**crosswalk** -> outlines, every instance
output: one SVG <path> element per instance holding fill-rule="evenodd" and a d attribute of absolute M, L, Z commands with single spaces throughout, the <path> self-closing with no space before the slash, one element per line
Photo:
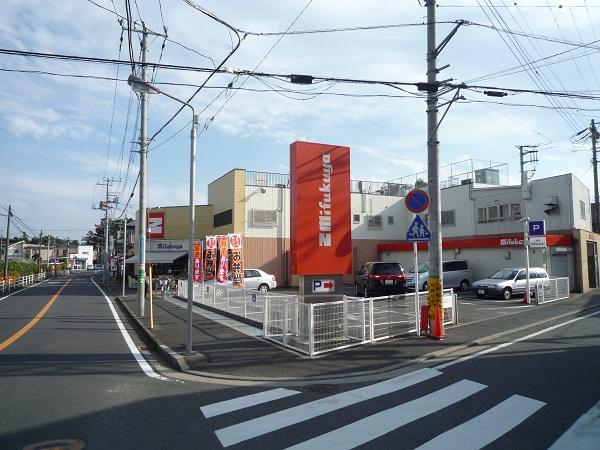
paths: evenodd
<path fill-rule="evenodd" d="M 317 418 L 332 420 L 337 428 L 301 442 L 278 443 L 283 448 L 298 450 L 321 449 L 333 450 L 354 448 L 372 441 L 413 422 L 420 420 L 439 412 L 446 413 L 465 399 L 474 398 L 489 387 L 471 380 L 449 381 L 445 386 L 350 423 L 344 422 L 342 414 L 334 414 L 339 410 L 353 405 L 359 408 L 372 399 L 377 404 L 389 406 L 390 398 L 402 397 L 398 393 L 403 390 L 431 380 L 445 381 L 441 371 L 427 368 L 369 385 L 260 415 L 260 407 L 286 398 L 301 399 L 301 392 L 293 389 L 274 389 L 203 406 L 201 411 L 206 419 L 221 417 L 242 411 L 248 412 L 253 418 L 220 428 L 216 426 L 215 434 L 222 446 L 227 447 L 253 440 L 268 439 L 268 434 L 293 427 L 302 427 L 304 422 Z M 420 444 L 420 449 L 446 449 L 450 448 L 479 449 L 500 438 L 545 406 L 544 402 L 519 395 L 512 395 L 496 404 L 487 410 L 438 435 L 433 435 Z"/>

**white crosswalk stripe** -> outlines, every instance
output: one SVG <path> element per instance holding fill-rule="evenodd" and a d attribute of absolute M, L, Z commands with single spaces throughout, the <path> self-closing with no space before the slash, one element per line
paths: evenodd
<path fill-rule="evenodd" d="M 452 414 L 452 408 L 459 408 L 458 403 L 482 392 L 488 386 L 469 380 L 461 380 L 437 390 L 378 412 L 351 423 L 345 422 L 338 428 L 332 429 L 335 425 L 329 426 L 330 431 L 302 442 L 288 442 L 289 449 L 299 450 L 321 448 L 331 450 L 355 448 L 394 431 L 399 428 L 443 410 L 445 414 Z M 443 373 L 435 369 L 423 369 L 387 380 L 280 410 L 216 430 L 215 434 L 224 447 L 263 437 L 271 433 L 288 427 L 301 426 L 302 422 L 348 407 L 389 395 L 439 376 Z M 423 443 L 419 449 L 435 449 L 458 448 L 462 450 L 479 449 L 499 439 L 544 407 L 544 402 L 518 395 L 512 395 L 484 412 L 438 435 L 422 436 Z M 301 392 L 285 389 L 273 389 L 266 391 L 202 406 L 201 410 L 206 418 L 210 418 L 294 396 Z M 342 416 L 331 415 L 334 424 Z M 258 413 L 255 407 L 251 413 L 254 417 Z"/>
<path fill-rule="evenodd" d="M 306 420 L 367 400 L 397 391 L 437 376 L 442 373 L 433 369 L 425 369 L 397 377 L 378 383 L 342 393 L 267 415 L 215 431 L 223 446 L 229 446 Z"/>
<path fill-rule="evenodd" d="M 485 388 L 485 385 L 467 380 L 463 380 L 452 385 L 417 399 L 373 415 L 289 448 L 296 450 L 326 449 L 330 450 L 351 449 L 383 435 L 397 428 L 420 418 L 424 417 L 470 396 Z"/>
<path fill-rule="evenodd" d="M 479 449 L 499 438 L 533 414 L 545 405 L 546 403 L 518 395 L 513 396 L 478 416 L 440 435 L 418 448 L 417 450 L 439 450 L 451 448 L 458 448 L 462 450 Z"/>
<path fill-rule="evenodd" d="M 208 418 L 261 404 L 298 394 L 301 392 L 279 388 L 229 400 L 207 405 L 200 408 L 206 418 Z"/>

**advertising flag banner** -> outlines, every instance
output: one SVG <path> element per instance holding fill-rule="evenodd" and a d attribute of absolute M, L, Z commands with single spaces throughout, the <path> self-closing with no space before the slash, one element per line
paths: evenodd
<path fill-rule="evenodd" d="M 217 241 L 216 236 L 206 236 L 206 250 L 204 268 L 204 279 L 206 281 L 215 279 L 216 271 L 216 263 Z"/>
<path fill-rule="evenodd" d="M 229 234 L 229 245 L 231 253 L 230 257 L 231 259 L 230 265 L 230 269 L 232 280 L 233 286 L 244 287 L 244 266 L 242 250 L 242 240 L 240 234 Z"/>
<path fill-rule="evenodd" d="M 228 259 L 227 255 L 228 249 L 228 239 L 226 235 L 217 235 L 217 240 L 219 251 L 219 263 L 217 271 L 216 280 L 219 283 L 226 283 L 228 274 Z"/>
<path fill-rule="evenodd" d="M 350 147 L 297 141 L 290 145 L 291 216 L 290 220 L 291 232 L 291 270 L 294 275 L 351 274 L 352 264 L 350 182 Z"/>
<path fill-rule="evenodd" d="M 202 262 L 202 241 L 194 241 L 193 258 L 193 281 L 198 282 L 202 281 L 203 277 Z"/>

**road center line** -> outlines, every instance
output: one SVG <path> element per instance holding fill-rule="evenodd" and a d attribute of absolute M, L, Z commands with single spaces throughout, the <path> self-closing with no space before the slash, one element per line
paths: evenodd
<path fill-rule="evenodd" d="M 2 351 L 15 342 L 32 328 L 36 325 L 52 306 L 58 298 L 62 292 L 69 283 L 70 279 L 69 278 L 66 282 L 58 291 L 31 321 L 16 333 L 6 340 L 0 344 L 0 351 Z"/>

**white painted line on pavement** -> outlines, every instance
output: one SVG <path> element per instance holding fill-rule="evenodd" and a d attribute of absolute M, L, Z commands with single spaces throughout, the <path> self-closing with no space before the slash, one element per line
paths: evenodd
<path fill-rule="evenodd" d="M 591 408 L 588 412 L 582 415 L 548 450 L 570 450 L 574 449 L 583 450 L 594 450 L 598 449 L 600 441 L 600 402 Z"/>
<path fill-rule="evenodd" d="M 192 309 L 194 313 L 209 319 L 222 325 L 226 326 L 246 335 L 254 337 L 263 337 L 263 330 L 259 328 L 238 321 L 204 309 L 194 305 Z M 164 300 L 172 304 L 181 308 L 187 308 L 187 303 L 184 303 L 179 300 L 169 299 L 171 298 L 165 298 Z"/>
<path fill-rule="evenodd" d="M 13 295 L 24 291 L 34 287 L 37 286 L 47 280 L 43 280 L 25 288 L 23 288 L 10 294 L 0 298 L 0 302 L 1 301 Z"/>
<path fill-rule="evenodd" d="M 444 450 L 450 448 L 465 450 L 477 450 L 486 446 L 514 428 L 545 405 L 543 402 L 518 395 L 514 395 L 478 416 L 440 435 L 421 446 L 416 450 Z M 580 447 L 574 446 L 570 449 Z"/>
<path fill-rule="evenodd" d="M 552 326 L 531 334 L 515 339 L 512 341 L 503 343 L 479 352 L 454 360 L 448 362 L 434 367 L 434 369 L 441 370 L 452 366 L 498 350 L 512 345 L 516 343 L 530 339 L 548 332 L 593 316 L 600 315 L 600 311 L 595 312 Z"/>
<path fill-rule="evenodd" d="M 154 371 L 137 348 L 125 328 L 117 313 L 111 300 L 97 283 L 91 277 L 90 279 L 92 282 L 99 290 L 106 300 L 119 329 L 121 332 L 130 351 L 142 370 L 148 377 L 165 381 L 170 381 L 169 379 L 160 375 Z"/>
<path fill-rule="evenodd" d="M 359 446 L 390 432 L 402 426 L 433 413 L 460 401 L 486 388 L 485 385 L 468 380 L 463 380 L 422 397 L 372 415 L 340 428 L 291 447 L 287 450 L 300 450 L 323 449 L 331 450 L 344 449 L 351 449 Z M 455 448 L 450 445 L 445 448 Z"/>
<path fill-rule="evenodd" d="M 281 388 L 271 390 L 262 392 L 241 397 L 204 406 L 200 408 L 205 417 L 208 418 L 246 408 L 295 395 L 301 393 L 297 391 Z"/>
<path fill-rule="evenodd" d="M 439 371 L 427 368 L 399 376 L 382 382 L 334 395 L 301 405 L 286 409 L 221 429 L 215 432 L 221 443 L 225 447 L 275 431 L 354 404 L 391 393 L 422 382 L 442 374 Z"/>

